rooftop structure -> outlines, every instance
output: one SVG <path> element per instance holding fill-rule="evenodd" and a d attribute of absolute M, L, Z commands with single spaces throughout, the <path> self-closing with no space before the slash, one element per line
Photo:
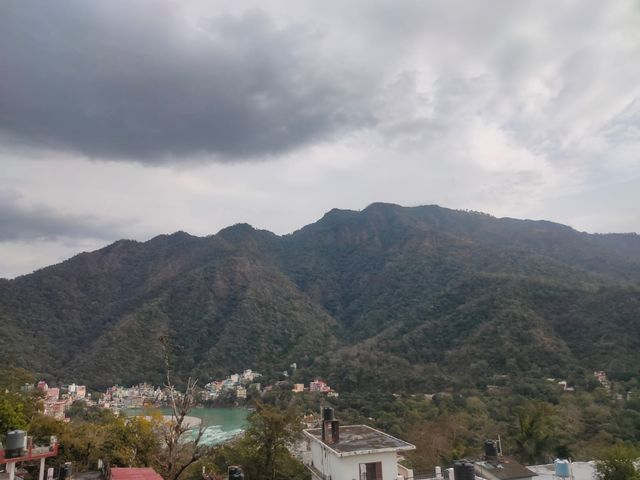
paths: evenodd
<path fill-rule="evenodd" d="M 416 446 L 368 426 L 365 425 L 339 426 L 339 440 L 337 443 L 329 444 L 323 442 L 321 428 L 308 429 L 304 431 L 305 435 L 317 441 L 321 442 L 329 449 L 333 451 L 337 455 L 341 457 L 352 455 L 360 455 L 375 452 L 380 453 L 405 451 L 414 450 Z"/>
<path fill-rule="evenodd" d="M 476 474 L 490 480 L 505 480 L 530 479 L 537 476 L 537 474 L 516 461 L 506 456 L 502 456 L 499 462 L 479 461 L 474 464 Z"/>
<path fill-rule="evenodd" d="M 309 443 L 309 451 L 303 455 L 303 461 L 311 472 L 314 480 L 343 479 L 377 480 L 398 478 L 400 472 L 397 460 L 398 452 L 414 450 L 415 446 L 397 438 L 365 425 L 340 426 L 338 421 L 333 418 L 333 408 L 324 408 L 322 414 L 322 427 L 304 430 L 305 436 Z"/>
<path fill-rule="evenodd" d="M 588 462 L 572 462 L 570 465 L 571 478 L 574 480 L 593 480 L 596 476 L 595 461 L 590 461 Z M 527 468 L 537 474 L 538 476 L 536 480 L 558 480 L 558 476 L 554 475 L 555 469 L 555 464 L 528 466 Z"/>
<path fill-rule="evenodd" d="M 33 444 L 31 437 L 27 437 L 27 432 L 19 430 L 15 430 L 7 433 L 6 444 L 4 449 L 0 449 L 0 465 L 7 464 L 8 480 L 15 480 L 16 464 L 20 462 L 40 460 L 40 466 L 38 480 L 44 480 L 45 458 L 54 457 L 58 455 L 59 445 L 56 437 L 51 437 L 49 445 L 39 446 Z"/>

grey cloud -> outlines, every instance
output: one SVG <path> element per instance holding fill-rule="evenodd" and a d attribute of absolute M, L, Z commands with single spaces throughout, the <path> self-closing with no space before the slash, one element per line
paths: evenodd
<path fill-rule="evenodd" d="M 90 215 L 81 215 L 64 213 L 44 205 L 34 205 L 26 206 L 4 193 L 0 195 L 0 242 L 15 241 L 27 242 L 45 240 L 56 240 L 63 237 L 83 239 L 90 238 L 111 241 L 125 236 L 123 232 L 130 221 L 120 221 L 116 222 L 104 221 Z"/>
<path fill-rule="evenodd" d="M 368 125 L 374 118 L 369 109 L 370 89 L 376 81 L 356 73 L 347 64 L 322 53 L 319 36 L 300 27 L 278 27 L 264 14 L 256 12 L 237 17 L 193 18 L 180 8 L 179 2 L 113 0 L 102 2 L 72 0 L 64 2 L 7 0 L 0 5 L 0 140 L 7 144 L 75 152 L 89 157 L 159 163 L 203 155 L 222 161 L 282 153 Z"/>

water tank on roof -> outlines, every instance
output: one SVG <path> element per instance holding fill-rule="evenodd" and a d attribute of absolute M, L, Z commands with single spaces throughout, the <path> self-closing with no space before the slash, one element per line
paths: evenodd
<path fill-rule="evenodd" d="M 495 440 L 486 440 L 484 444 L 485 450 L 485 457 L 488 459 L 497 458 L 498 454 L 497 443 Z"/>
<path fill-rule="evenodd" d="M 228 471 L 228 479 L 231 480 L 244 480 L 245 477 L 241 467 L 237 466 L 229 466 Z"/>
<path fill-rule="evenodd" d="M 27 439 L 26 432 L 21 430 L 14 430 L 8 432 L 6 436 L 5 458 L 15 458 L 23 456 L 25 454 L 26 442 Z"/>
<path fill-rule="evenodd" d="M 58 475 L 59 480 L 67 480 L 71 478 L 72 474 L 72 466 L 71 462 L 65 462 L 60 468 L 59 473 L 59 477 Z"/>
<path fill-rule="evenodd" d="M 555 475 L 559 477 L 566 478 L 570 477 L 570 462 L 565 459 L 556 459 L 554 463 L 555 471 Z"/>
<path fill-rule="evenodd" d="M 454 476 L 455 480 L 475 480 L 474 464 L 466 460 L 459 460 L 454 463 Z"/>
<path fill-rule="evenodd" d="M 325 407 L 323 410 L 323 420 L 326 421 L 330 421 L 334 420 L 334 409 L 330 407 Z"/>

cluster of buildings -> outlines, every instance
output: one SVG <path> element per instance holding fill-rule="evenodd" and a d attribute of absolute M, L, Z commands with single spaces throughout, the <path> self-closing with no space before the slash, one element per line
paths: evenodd
<path fill-rule="evenodd" d="M 602 386 L 609 394 L 613 393 L 612 389 L 612 385 L 610 381 L 607 377 L 606 372 L 602 371 L 594 371 L 594 376 Z M 632 396 L 632 392 L 627 390 L 626 394 L 618 393 L 615 394 L 615 398 L 618 400 L 631 400 Z"/>
<path fill-rule="evenodd" d="M 254 387 L 257 391 L 261 391 L 261 384 L 257 380 L 263 375 L 250 369 L 248 369 L 241 373 L 235 373 L 228 376 L 222 380 L 215 380 L 205 385 L 202 395 L 202 401 L 208 401 L 215 400 L 226 393 L 233 393 L 236 399 L 246 399 L 248 389 Z"/>
<path fill-rule="evenodd" d="M 66 420 L 65 415 L 66 410 L 71 406 L 74 401 L 79 400 L 87 400 L 90 396 L 87 392 L 86 385 L 68 384 L 57 387 L 50 387 L 46 381 L 42 380 L 35 385 L 31 384 L 26 384 L 20 388 L 23 392 L 37 390 L 43 393 L 44 397 L 44 414 L 60 420 Z"/>
<path fill-rule="evenodd" d="M 122 408 L 141 408 L 146 406 L 155 405 L 166 400 L 166 393 L 163 388 L 157 387 L 147 383 L 141 383 L 133 386 L 126 387 L 115 385 L 107 389 L 98 405 L 103 408 L 108 408 L 117 411 Z"/>
<path fill-rule="evenodd" d="M 315 378 L 314 380 L 309 383 L 308 390 L 303 383 L 294 384 L 292 391 L 295 393 L 302 393 L 306 391 L 313 392 L 327 393 L 327 396 L 337 397 L 339 394 L 329 386 L 326 382 L 319 378 Z"/>

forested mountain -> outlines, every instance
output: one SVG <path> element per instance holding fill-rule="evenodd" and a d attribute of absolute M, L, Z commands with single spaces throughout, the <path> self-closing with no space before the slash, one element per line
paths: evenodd
<path fill-rule="evenodd" d="M 13 280 L 0 280 L 0 344 L 4 363 L 100 387 L 113 382 L 160 381 L 163 366 L 160 337 L 167 334 L 173 342 L 176 368 L 182 374 L 197 374 L 204 379 L 245 368 L 274 373 L 296 361 L 300 378 L 322 375 L 342 389 L 428 391 L 466 383 L 485 384 L 501 376 L 583 378 L 594 369 L 604 369 L 615 375 L 637 375 L 640 367 L 640 238 L 635 234 L 591 235 L 551 222 L 508 219 L 432 206 L 406 208 L 389 204 L 374 204 L 361 211 L 331 210 L 319 221 L 289 235 L 279 236 L 240 223 L 205 238 L 179 232 L 142 243 L 125 240 Z"/>

